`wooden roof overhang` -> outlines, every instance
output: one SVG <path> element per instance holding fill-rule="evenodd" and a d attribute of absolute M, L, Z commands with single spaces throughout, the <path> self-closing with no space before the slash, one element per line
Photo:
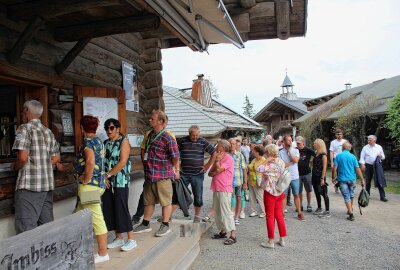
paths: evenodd
<path fill-rule="evenodd" d="M 218 8 L 218 2 L 225 4 L 224 13 L 218 12 L 206 19 L 213 24 L 217 24 L 222 21 L 229 25 L 230 29 L 220 25 L 217 27 L 233 39 L 240 45 L 241 41 L 278 38 L 285 39 L 292 37 L 304 36 L 306 32 L 307 0 L 173 0 L 37 0 L 33 1 L 19 0 L 0 0 L 0 9 L 6 12 L 9 19 L 16 21 L 25 21 L 27 25 L 24 31 L 7 55 L 8 62 L 14 64 L 19 60 L 26 47 L 38 31 L 47 31 L 57 42 L 76 42 L 75 46 L 67 53 L 63 59 L 54 69 L 59 73 L 65 71 L 78 54 L 82 51 L 92 38 L 125 33 L 139 33 L 144 39 L 156 37 L 161 39 L 163 48 L 186 46 L 197 52 L 205 49 L 199 36 L 199 32 L 204 32 L 204 37 L 211 36 L 209 43 L 220 43 L 221 32 L 218 38 L 203 26 L 197 31 L 196 17 L 193 25 L 193 14 L 185 11 L 185 7 L 195 7 L 202 3 L 213 3 Z M 175 11 L 172 15 L 171 20 L 166 20 L 165 10 L 160 10 L 148 3 L 169 4 Z M 185 36 L 179 26 L 185 21 L 197 36 L 198 40 Z M 206 16 L 203 9 L 203 14 L 194 14 Z M 219 18 L 219 14 L 223 14 L 223 18 Z M 206 20 L 202 20 L 203 25 Z M 173 22 L 181 22 L 177 24 Z"/>
<path fill-rule="evenodd" d="M 284 114 L 284 112 L 289 110 L 291 111 L 295 111 L 304 114 L 304 112 L 303 112 L 297 108 L 288 104 L 284 104 L 277 98 L 275 98 L 269 103 L 260 111 L 253 117 L 254 120 L 258 122 L 267 122 L 274 116 L 280 115 Z"/>

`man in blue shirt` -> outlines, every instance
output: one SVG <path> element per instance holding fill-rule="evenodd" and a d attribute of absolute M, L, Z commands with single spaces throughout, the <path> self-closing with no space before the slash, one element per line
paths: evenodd
<path fill-rule="evenodd" d="M 334 161 L 333 174 L 334 178 L 332 179 L 333 184 L 339 183 L 341 192 L 345 202 L 347 208 L 348 220 L 354 221 L 353 208 L 353 202 L 355 193 L 357 174 L 361 180 L 361 186 L 364 187 L 364 179 L 356 157 L 352 154 L 350 152 L 352 146 L 349 142 L 345 142 L 342 147 L 343 147 L 343 152 L 337 155 Z"/>

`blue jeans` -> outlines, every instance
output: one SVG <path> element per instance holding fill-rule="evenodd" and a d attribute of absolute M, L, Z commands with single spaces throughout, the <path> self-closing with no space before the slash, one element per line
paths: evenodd
<path fill-rule="evenodd" d="M 181 179 L 186 186 L 187 186 L 191 185 L 191 189 L 194 197 L 194 206 L 197 207 L 202 207 L 203 205 L 203 190 L 204 174 L 201 174 L 197 175 L 181 175 Z"/>
<path fill-rule="evenodd" d="M 339 181 L 339 184 L 342 195 L 346 203 L 351 201 L 351 199 L 353 199 L 355 194 L 356 182 L 354 181 Z"/>
<path fill-rule="evenodd" d="M 284 191 L 284 194 L 287 195 L 288 195 L 289 188 L 290 186 L 292 190 L 292 192 L 294 196 L 299 194 L 300 188 L 300 179 L 293 179 L 295 180 L 291 180 L 289 187 Z"/>

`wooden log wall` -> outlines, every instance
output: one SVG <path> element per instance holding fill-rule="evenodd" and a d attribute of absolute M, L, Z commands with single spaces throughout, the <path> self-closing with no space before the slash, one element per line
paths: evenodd
<path fill-rule="evenodd" d="M 56 42 L 48 30 L 39 29 L 23 52 L 20 59 L 14 65 L 7 61 L 7 55 L 26 27 L 26 23 L 10 21 L 0 9 L 0 79 L 9 78 L 13 81 L 39 84 L 47 86 L 49 90 L 49 128 L 51 128 L 64 150 L 74 146 L 74 135 L 64 134 L 61 115 L 66 112 L 71 113 L 74 120 L 74 103 L 72 99 L 74 85 L 122 88 L 121 61 L 127 61 L 137 68 L 138 82 L 137 86 L 140 108 L 139 112 L 127 112 L 127 133 L 136 133 L 145 132 L 149 127 L 148 119 L 153 109 L 164 109 L 162 84 L 161 41 L 157 38 L 143 39 L 140 34 L 132 33 L 122 34 L 92 39 L 74 60 L 62 75 L 56 73 L 55 68 L 70 50 L 75 46 L 76 42 Z M 0 172 L 0 218 L 13 213 L 13 198 L 16 176 L 16 172 Z M 55 201 L 77 195 L 77 185 L 70 174 L 55 172 L 56 188 L 54 195 Z M 130 153 L 133 164 L 132 181 L 139 179 L 144 177 L 139 148 L 132 148 Z M 71 162 L 76 154 L 66 151 L 62 153 L 62 162 Z"/>

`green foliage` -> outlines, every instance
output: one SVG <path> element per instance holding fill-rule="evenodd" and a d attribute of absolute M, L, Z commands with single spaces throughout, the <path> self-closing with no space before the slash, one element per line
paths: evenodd
<path fill-rule="evenodd" d="M 253 105 L 250 101 L 247 95 L 246 94 L 244 104 L 243 104 L 244 106 L 242 107 L 244 111 L 243 112 L 244 115 L 250 118 L 252 118 L 253 117 L 255 113 L 254 112 Z"/>
<path fill-rule="evenodd" d="M 386 126 L 389 131 L 389 135 L 393 140 L 394 144 L 397 149 L 400 149 L 400 91 L 399 89 L 397 93 L 395 96 L 390 102 L 387 115 L 386 118 Z"/>

